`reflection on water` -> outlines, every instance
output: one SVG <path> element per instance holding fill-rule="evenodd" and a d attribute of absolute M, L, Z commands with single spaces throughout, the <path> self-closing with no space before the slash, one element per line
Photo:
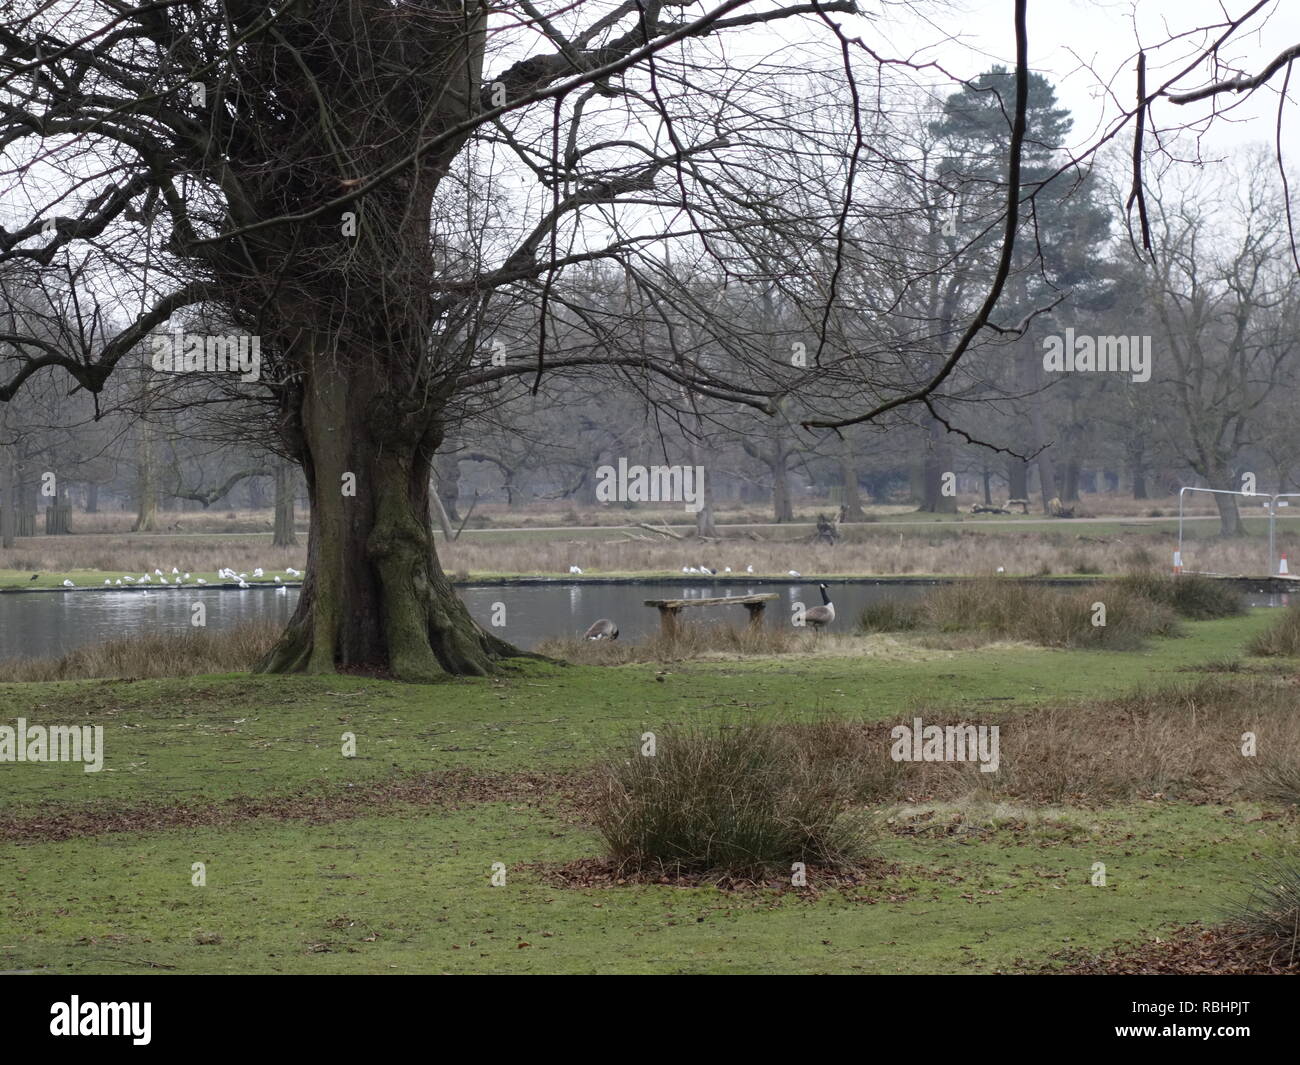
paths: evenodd
<path fill-rule="evenodd" d="M 192 588 L 143 591 L 94 591 L 0 594 L 0 658 L 59 655 L 80 646 L 135 633 L 189 631 L 193 603 L 205 604 L 208 628 L 220 631 L 255 619 L 286 623 L 297 603 L 298 588 L 278 596 L 273 588 L 254 587 L 244 591 Z M 807 580 L 782 584 L 660 582 L 649 584 L 549 584 L 458 588 L 459 593 L 478 622 L 491 628 L 494 616 L 506 623 L 491 630 L 523 648 L 532 648 L 545 637 L 580 636 L 597 618 L 610 617 L 620 628 L 620 639 L 638 641 L 656 632 L 659 624 L 658 611 L 643 604 L 646 599 L 685 599 L 770 593 L 780 596 L 766 607 L 767 625 L 789 625 L 794 602 L 812 606 L 821 602 L 816 582 Z M 889 598 L 914 599 L 934 586 L 928 583 L 890 584 L 860 582 L 828 586 L 837 610 L 836 630 L 852 631 L 858 614 L 867 603 Z M 693 607 L 682 614 L 683 619 L 712 624 L 745 625 L 748 616 L 741 607 Z M 1287 607 L 1291 594 L 1257 592 L 1246 595 L 1251 606 Z"/>

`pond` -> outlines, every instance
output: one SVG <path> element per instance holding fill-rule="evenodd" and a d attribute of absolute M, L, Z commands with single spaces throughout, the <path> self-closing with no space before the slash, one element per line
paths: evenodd
<path fill-rule="evenodd" d="M 221 630 L 259 619 L 285 624 L 297 603 L 297 587 L 278 595 L 273 587 L 245 589 L 190 588 L 142 592 L 81 590 L 67 593 L 51 592 L 0 594 L 0 659 L 49 656 L 126 635 L 188 628 L 193 604 L 204 603 L 208 628 Z M 725 582 L 581 583 L 561 582 L 461 587 L 457 590 L 478 622 L 522 648 L 533 648 L 546 637 L 580 636 L 595 619 L 612 618 L 620 627 L 620 640 L 640 641 L 659 630 L 658 610 L 642 605 L 645 599 L 696 598 L 776 592 L 780 598 L 768 604 L 765 623 L 789 625 L 794 601 L 813 606 L 821 602 L 816 582 L 792 579 L 788 582 Z M 940 582 L 863 580 L 828 584 L 838 614 L 834 629 L 851 632 L 864 605 L 884 599 L 913 599 Z M 691 608 L 681 618 L 700 622 L 744 625 L 747 615 L 743 609 L 734 606 Z M 1251 606 L 1286 606 L 1290 595 L 1251 590 L 1246 597 Z M 505 625 L 492 627 L 493 619 L 504 616 Z"/>

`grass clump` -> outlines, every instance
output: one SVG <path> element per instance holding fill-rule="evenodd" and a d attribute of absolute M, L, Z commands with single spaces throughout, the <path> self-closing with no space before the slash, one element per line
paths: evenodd
<path fill-rule="evenodd" d="M 899 631 L 879 628 L 888 624 L 943 633 L 976 633 L 988 638 L 1024 641 L 1055 647 L 1129 650 L 1141 646 L 1149 635 L 1178 635 L 1177 617 L 1170 607 L 1124 588 L 1057 589 L 997 578 L 982 578 L 935 589 L 914 605 L 870 608 L 863 622 L 877 627 L 867 631 Z M 1097 607 L 1104 604 L 1104 617 Z"/>
<path fill-rule="evenodd" d="M 1135 572 L 1119 578 L 1115 585 L 1126 591 L 1146 598 L 1169 607 L 1182 617 L 1194 620 L 1208 620 L 1242 615 L 1245 611 L 1242 595 L 1234 587 L 1214 579 L 1196 575 L 1169 575 L 1150 572 Z"/>
<path fill-rule="evenodd" d="M 180 634 L 153 633 L 109 641 L 76 649 L 57 658 L 20 658 L 0 661 L 0 682 L 40 682 L 95 678 L 132 679 L 191 676 L 212 673 L 248 671 L 272 648 L 282 632 L 282 626 L 267 622 L 246 624 L 223 632 L 190 627 Z"/>
<path fill-rule="evenodd" d="M 1287 657 L 1300 655 L 1300 602 L 1290 606 L 1280 614 L 1270 627 L 1250 640 L 1246 647 L 1248 653 L 1255 656 L 1272 657 Z"/>
<path fill-rule="evenodd" d="M 860 626 L 863 631 L 869 633 L 911 631 L 920 627 L 923 620 L 919 602 L 894 598 L 887 598 L 865 605 L 860 617 Z"/>
<path fill-rule="evenodd" d="M 850 810 L 856 791 L 852 764 L 817 756 L 826 749 L 805 739 L 800 731 L 759 725 L 730 728 L 685 727 L 665 729 L 658 734 L 655 754 L 610 758 L 596 804 L 595 822 L 612 859 L 626 872 L 755 879 L 774 874 L 788 875 L 794 861 L 830 871 L 850 868 L 864 860 L 871 835 L 867 818 Z"/>
<path fill-rule="evenodd" d="M 1270 867 L 1256 876 L 1249 896 L 1235 907 L 1233 924 L 1241 929 L 1241 937 L 1255 952 L 1268 954 L 1271 961 L 1292 965 L 1300 956 L 1300 864 L 1293 858 L 1273 862 Z"/>

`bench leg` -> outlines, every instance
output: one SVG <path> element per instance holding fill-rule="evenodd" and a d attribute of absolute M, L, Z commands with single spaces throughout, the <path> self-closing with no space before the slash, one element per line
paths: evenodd
<path fill-rule="evenodd" d="M 677 620 L 678 608 L 659 606 L 662 637 L 668 640 L 674 640 L 677 636 Z"/>

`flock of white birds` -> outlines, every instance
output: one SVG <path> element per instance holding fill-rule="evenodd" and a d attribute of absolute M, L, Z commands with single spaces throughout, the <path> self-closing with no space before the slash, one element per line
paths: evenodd
<path fill-rule="evenodd" d="M 103 585 L 113 587 L 135 587 L 145 591 L 156 582 L 159 587 L 180 588 L 192 581 L 192 586 L 206 586 L 210 583 L 202 577 L 192 579 L 191 573 L 182 571 L 177 567 L 172 567 L 170 577 L 159 568 L 155 568 L 152 574 L 146 572 L 138 577 L 127 574 L 115 580 L 105 578 Z M 236 571 L 224 566 L 215 573 L 218 580 L 228 583 L 235 583 L 238 588 L 245 590 L 253 586 L 248 583 L 249 573 Z M 288 587 L 280 575 L 274 575 L 273 579 L 279 594 L 287 595 Z M 286 567 L 284 573 L 290 578 L 297 580 L 305 574 L 292 567 Z M 260 566 L 252 570 L 252 579 L 260 580 L 269 575 Z M 66 588 L 77 588 L 76 584 L 70 579 L 64 579 L 61 584 Z"/>

